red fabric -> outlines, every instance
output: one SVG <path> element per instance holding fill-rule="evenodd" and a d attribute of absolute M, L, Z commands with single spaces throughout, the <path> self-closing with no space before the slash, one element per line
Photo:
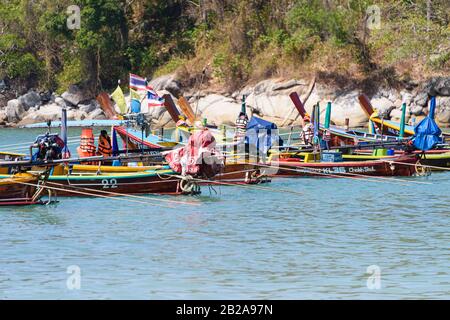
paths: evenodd
<path fill-rule="evenodd" d="M 211 172 L 211 169 L 216 172 L 222 165 L 222 157 L 219 152 L 215 149 L 216 143 L 215 139 L 209 130 L 205 129 L 205 130 L 198 131 L 191 135 L 185 147 L 176 149 L 167 154 L 165 158 L 169 165 L 175 172 L 182 173 L 183 162 L 186 162 L 186 169 L 185 173 L 193 175 L 199 174 L 203 171 Z"/>

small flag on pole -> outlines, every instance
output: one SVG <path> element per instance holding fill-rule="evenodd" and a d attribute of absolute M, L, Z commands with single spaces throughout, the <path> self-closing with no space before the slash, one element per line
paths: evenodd
<path fill-rule="evenodd" d="M 125 114 L 127 110 L 127 106 L 124 95 L 122 90 L 119 85 L 111 95 L 112 100 L 113 99 L 119 108 L 121 114 Z"/>
<path fill-rule="evenodd" d="M 61 126 L 61 138 L 64 142 L 64 147 L 62 151 L 62 157 L 63 159 L 67 159 L 71 157 L 71 154 L 67 144 L 68 144 L 67 130 L 67 112 L 65 108 L 62 109 Z"/>
<path fill-rule="evenodd" d="M 148 107 L 160 107 L 164 106 L 164 102 L 165 102 L 164 98 L 161 98 L 152 87 L 148 86 L 147 87 L 147 97 Z"/>
<path fill-rule="evenodd" d="M 132 89 L 130 89 L 130 93 L 131 99 L 135 99 L 140 101 L 141 99 L 141 98 L 140 94 L 136 91 Z"/>
<path fill-rule="evenodd" d="M 147 80 L 137 75 L 133 74 L 130 73 L 130 77 L 129 84 L 130 89 L 141 90 L 145 91 L 146 90 L 147 90 Z"/>

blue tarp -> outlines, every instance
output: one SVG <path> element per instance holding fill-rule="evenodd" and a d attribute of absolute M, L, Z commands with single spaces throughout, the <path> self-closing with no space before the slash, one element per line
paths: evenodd
<path fill-rule="evenodd" d="M 432 149 L 437 144 L 442 142 L 441 136 L 442 132 L 441 130 L 434 120 L 435 108 L 435 97 L 432 97 L 430 103 L 430 110 L 429 115 L 418 124 L 414 129 L 415 134 L 413 142 L 415 147 L 420 150 L 426 151 Z"/>
<path fill-rule="evenodd" d="M 273 123 L 254 116 L 250 120 L 247 125 L 247 129 L 245 139 L 245 143 L 252 145 L 255 145 L 258 150 L 262 153 L 266 153 L 274 145 L 282 145 L 282 140 L 279 138 L 277 126 Z"/>

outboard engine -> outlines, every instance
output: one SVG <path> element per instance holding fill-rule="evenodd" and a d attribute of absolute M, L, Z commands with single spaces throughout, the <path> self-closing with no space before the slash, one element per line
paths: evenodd
<path fill-rule="evenodd" d="M 56 133 L 54 134 L 46 133 L 45 135 L 41 135 L 37 137 L 32 147 L 38 149 L 32 156 L 33 161 L 49 161 L 58 159 L 62 159 L 62 151 L 64 147 L 64 143 L 62 139 Z"/>

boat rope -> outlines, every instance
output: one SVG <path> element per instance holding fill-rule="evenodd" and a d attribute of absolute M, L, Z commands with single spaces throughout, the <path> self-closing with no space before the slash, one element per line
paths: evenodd
<path fill-rule="evenodd" d="M 18 146 L 10 148 L 7 148 L 9 149 L 5 152 L 10 151 L 19 151 L 24 150 L 28 151 L 30 146 L 30 144 L 29 144 L 22 146 Z M 79 138 L 78 140 L 74 140 L 70 141 L 70 139 L 67 144 L 69 146 L 77 145 L 80 141 Z M 0 149 L 3 149 L 3 147 L 0 147 Z"/>
<path fill-rule="evenodd" d="M 445 171 L 450 171 L 450 168 L 437 166 L 433 166 L 429 165 L 421 164 L 419 159 L 419 163 L 411 164 L 413 163 L 407 163 L 395 161 L 392 161 L 392 163 L 407 165 L 414 166 L 426 167 L 427 168 L 440 170 Z M 426 160 L 428 159 L 423 159 Z"/>
<path fill-rule="evenodd" d="M 223 185 L 228 186 L 235 186 L 248 189 L 261 190 L 274 192 L 287 193 L 304 196 L 303 195 L 302 193 L 286 189 L 274 188 L 259 186 L 254 185 L 250 185 L 244 182 L 233 182 L 235 183 L 219 181 L 202 179 L 198 178 L 193 178 L 193 180 L 209 184 Z"/>
<path fill-rule="evenodd" d="M 105 193 L 103 194 L 108 194 L 116 196 L 120 196 L 139 199 L 149 200 L 149 199 L 158 201 L 163 202 L 172 203 L 182 205 L 187 205 L 198 206 L 201 204 L 197 202 L 176 201 L 176 200 L 163 199 L 149 198 L 149 197 L 130 194 L 125 194 L 113 192 L 112 191 L 100 190 L 89 188 L 70 185 L 70 187 L 77 189 L 85 190 L 87 191 Z M 67 185 L 62 184 L 49 181 L 46 183 L 48 184 L 60 186 L 67 187 Z"/>
<path fill-rule="evenodd" d="M 109 196 L 92 193 L 74 190 L 69 190 L 66 188 L 51 187 L 46 185 L 41 185 L 23 182 L 16 182 L 19 184 L 49 189 L 49 190 L 62 191 L 69 191 L 72 193 L 93 197 L 96 197 L 109 199 L 117 201 L 123 201 L 143 204 L 150 205 L 155 205 L 160 207 L 169 208 L 176 208 L 173 206 L 160 204 L 147 201 L 142 201 L 130 199 L 126 199 L 128 195 L 120 194 L 121 197 Z M 96 192 L 99 190 L 93 190 Z"/>
<path fill-rule="evenodd" d="M 10 147 L 23 146 L 21 145 L 27 146 L 31 145 L 30 142 L 25 142 L 23 143 L 17 143 L 13 144 L 5 145 L 0 146 L 0 149 L 2 149 Z M 80 138 L 79 136 L 75 136 L 73 137 L 69 137 L 66 139 L 71 140 L 76 139 L 80 140 Z"/>

